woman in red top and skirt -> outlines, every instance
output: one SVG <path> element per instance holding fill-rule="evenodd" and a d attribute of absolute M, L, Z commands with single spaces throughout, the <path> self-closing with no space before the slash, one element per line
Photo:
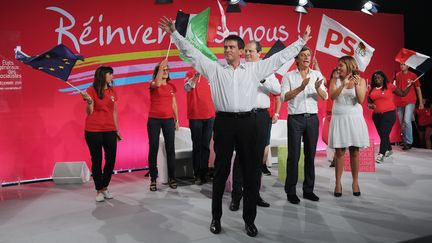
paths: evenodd
<path fill-rule="evenodd" d="M 113 71 L 112 67 L 106 66 L 102 66 L 96 69 L 94 79 L 93 85 L 88 88 L 86 92 L 80 92 L 86 102 L 86 108 L 87 116 L 85 126 L 85 138 L 91 155 L 92 165 L 92 174 L 97 192 L 96 201 L 101 202 L 107 199 L 113 198 L 108 189 L 115 163 L 116 158 L 117 140 L 121 140 L 121 136 L 118 127 L 116 107 L 117 95 L 113 87 Z M 102 170 L 102 149 L 105 154 L 105 165 Z"/>
<path fill-rule="evenodd" d="M 161 128 L 164 137 L 167 156 L 168 178 L 168 184 L 173 189 L 177 189 L 177 184 L 175 178 L 175 149 L 174 145 L 175 137 L 175 130 L 179 129 L 178 120 L 178 113 L 175 92 L 176 94 L 176 89 L 174 85 L 170 83 L 168 61 L 165 59 L 155 67 L 153 74 L 153 80 L 150 85 L 150 97 L 151 101 L 147 127 L 149 143 L 149 150 L 148 161 L 149 165 L 151 182 L 150 185 L 150 191 L 156 191 L 157 189 L 156 178 L 158 177 L 157 162 L 157 156 L 159 144 L 159 137 Z"/>
<path fill-rule="evenodd" d="M 390 134 L 393 126 L 396 120 L 396 107 L 394 101 L 395 95 L 403 97 L 408 93 L 412 84 L 411 83 L 403 90 L 389 82 L 383 71 L 375 71 L 371 78 L 371 86 L 368 99 L 368 107 L 374 110 L 373 113 L 372 118 L 380 138 L 380 149 L 376 159 L 376 163 L 381 163 L 384 161 L 384 157 L 389 157 L 392 153 L 392 148 L 390 142 Z"/>

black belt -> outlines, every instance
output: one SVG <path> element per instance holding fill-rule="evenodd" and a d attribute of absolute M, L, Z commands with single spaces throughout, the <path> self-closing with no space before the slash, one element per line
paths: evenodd
<path fill-rule="evenodd" d="M 254 113 L 261 112 L 267 112 L 267 108 L 256 108 L 252 109 L 252 112 L 256 112 Z"/>
<path fill-rule="evenodd" d="M 303 113 L 299 114 L 289 114 L 289 116 L 300 116 L 309 117 L 314 116 L 317 114 L 315 113 Z"/>
<path fill-rule="evenodd" d="M 217 112 L 216 115 L 218 117 L 237 118 L 242 118 L 249 117 L 255 112 L 249 111 L 247 112 Z"/>

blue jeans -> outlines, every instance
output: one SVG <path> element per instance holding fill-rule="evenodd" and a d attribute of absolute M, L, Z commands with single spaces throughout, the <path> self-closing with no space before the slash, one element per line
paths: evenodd
<path fill-rule="evenodd" d="M 410 144 L 410 146 L 413 142 L 412 122 L 413 114 L 415 108 L 415 104 L 407 104 L 406 106 L 398 107 L 397 106 L 397 111 L 399 119 L 401 126 L 403 137 L 403 142 L 406 144 Z"/>

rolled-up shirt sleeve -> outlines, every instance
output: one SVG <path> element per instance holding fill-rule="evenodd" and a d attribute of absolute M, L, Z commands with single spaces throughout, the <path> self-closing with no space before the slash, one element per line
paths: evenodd
<path fill-rule="evenodd" d="M 190 92 L 193 88 L 195 88 L 196 83 L 195 83 L 191 80 L 194 78 L 190 78 L 185 82 L 184 87 L 184 88 L 186 92 Z"/>
<path fill-rule="evenodd" d="M 273 73 L 272 75 L 271 75 L 265 79 L 266 81 L 262 84 L 261 85 L 265 87 L 269 92 L 275 95 L 279 95 L 281 92 L 281 86 L 279 82 L 279 81 Z"/>

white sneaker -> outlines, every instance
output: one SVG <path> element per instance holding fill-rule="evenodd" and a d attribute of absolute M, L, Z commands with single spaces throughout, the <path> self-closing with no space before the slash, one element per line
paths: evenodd
<path fill-rule="evenodd" d="M 105 199 L 104 194 L 100 192 L 98 192 L 96 198 L 96 202 L 103 202 Z"/>
<path fill-rule="evenodd" d="M 109 190 L 108 189 L 104 191 L 102 191 L 102 193 L 105 199 L 112 199 L 113 197 Z"/>
<path fill-rule="evenodd" d="M 376 163 L 380 164 L 380 163 L 384 162 L 384 155 L 380 153 L 379 153 L 376 158 Z"/>
<path fill-rule="evenodd" d="M 386 151 L 384 156 L 386 157 L 386 158 L 391 156 L 393 153 L 393 151 L 391 150 L 387 150 L 389 151 Z"/>

